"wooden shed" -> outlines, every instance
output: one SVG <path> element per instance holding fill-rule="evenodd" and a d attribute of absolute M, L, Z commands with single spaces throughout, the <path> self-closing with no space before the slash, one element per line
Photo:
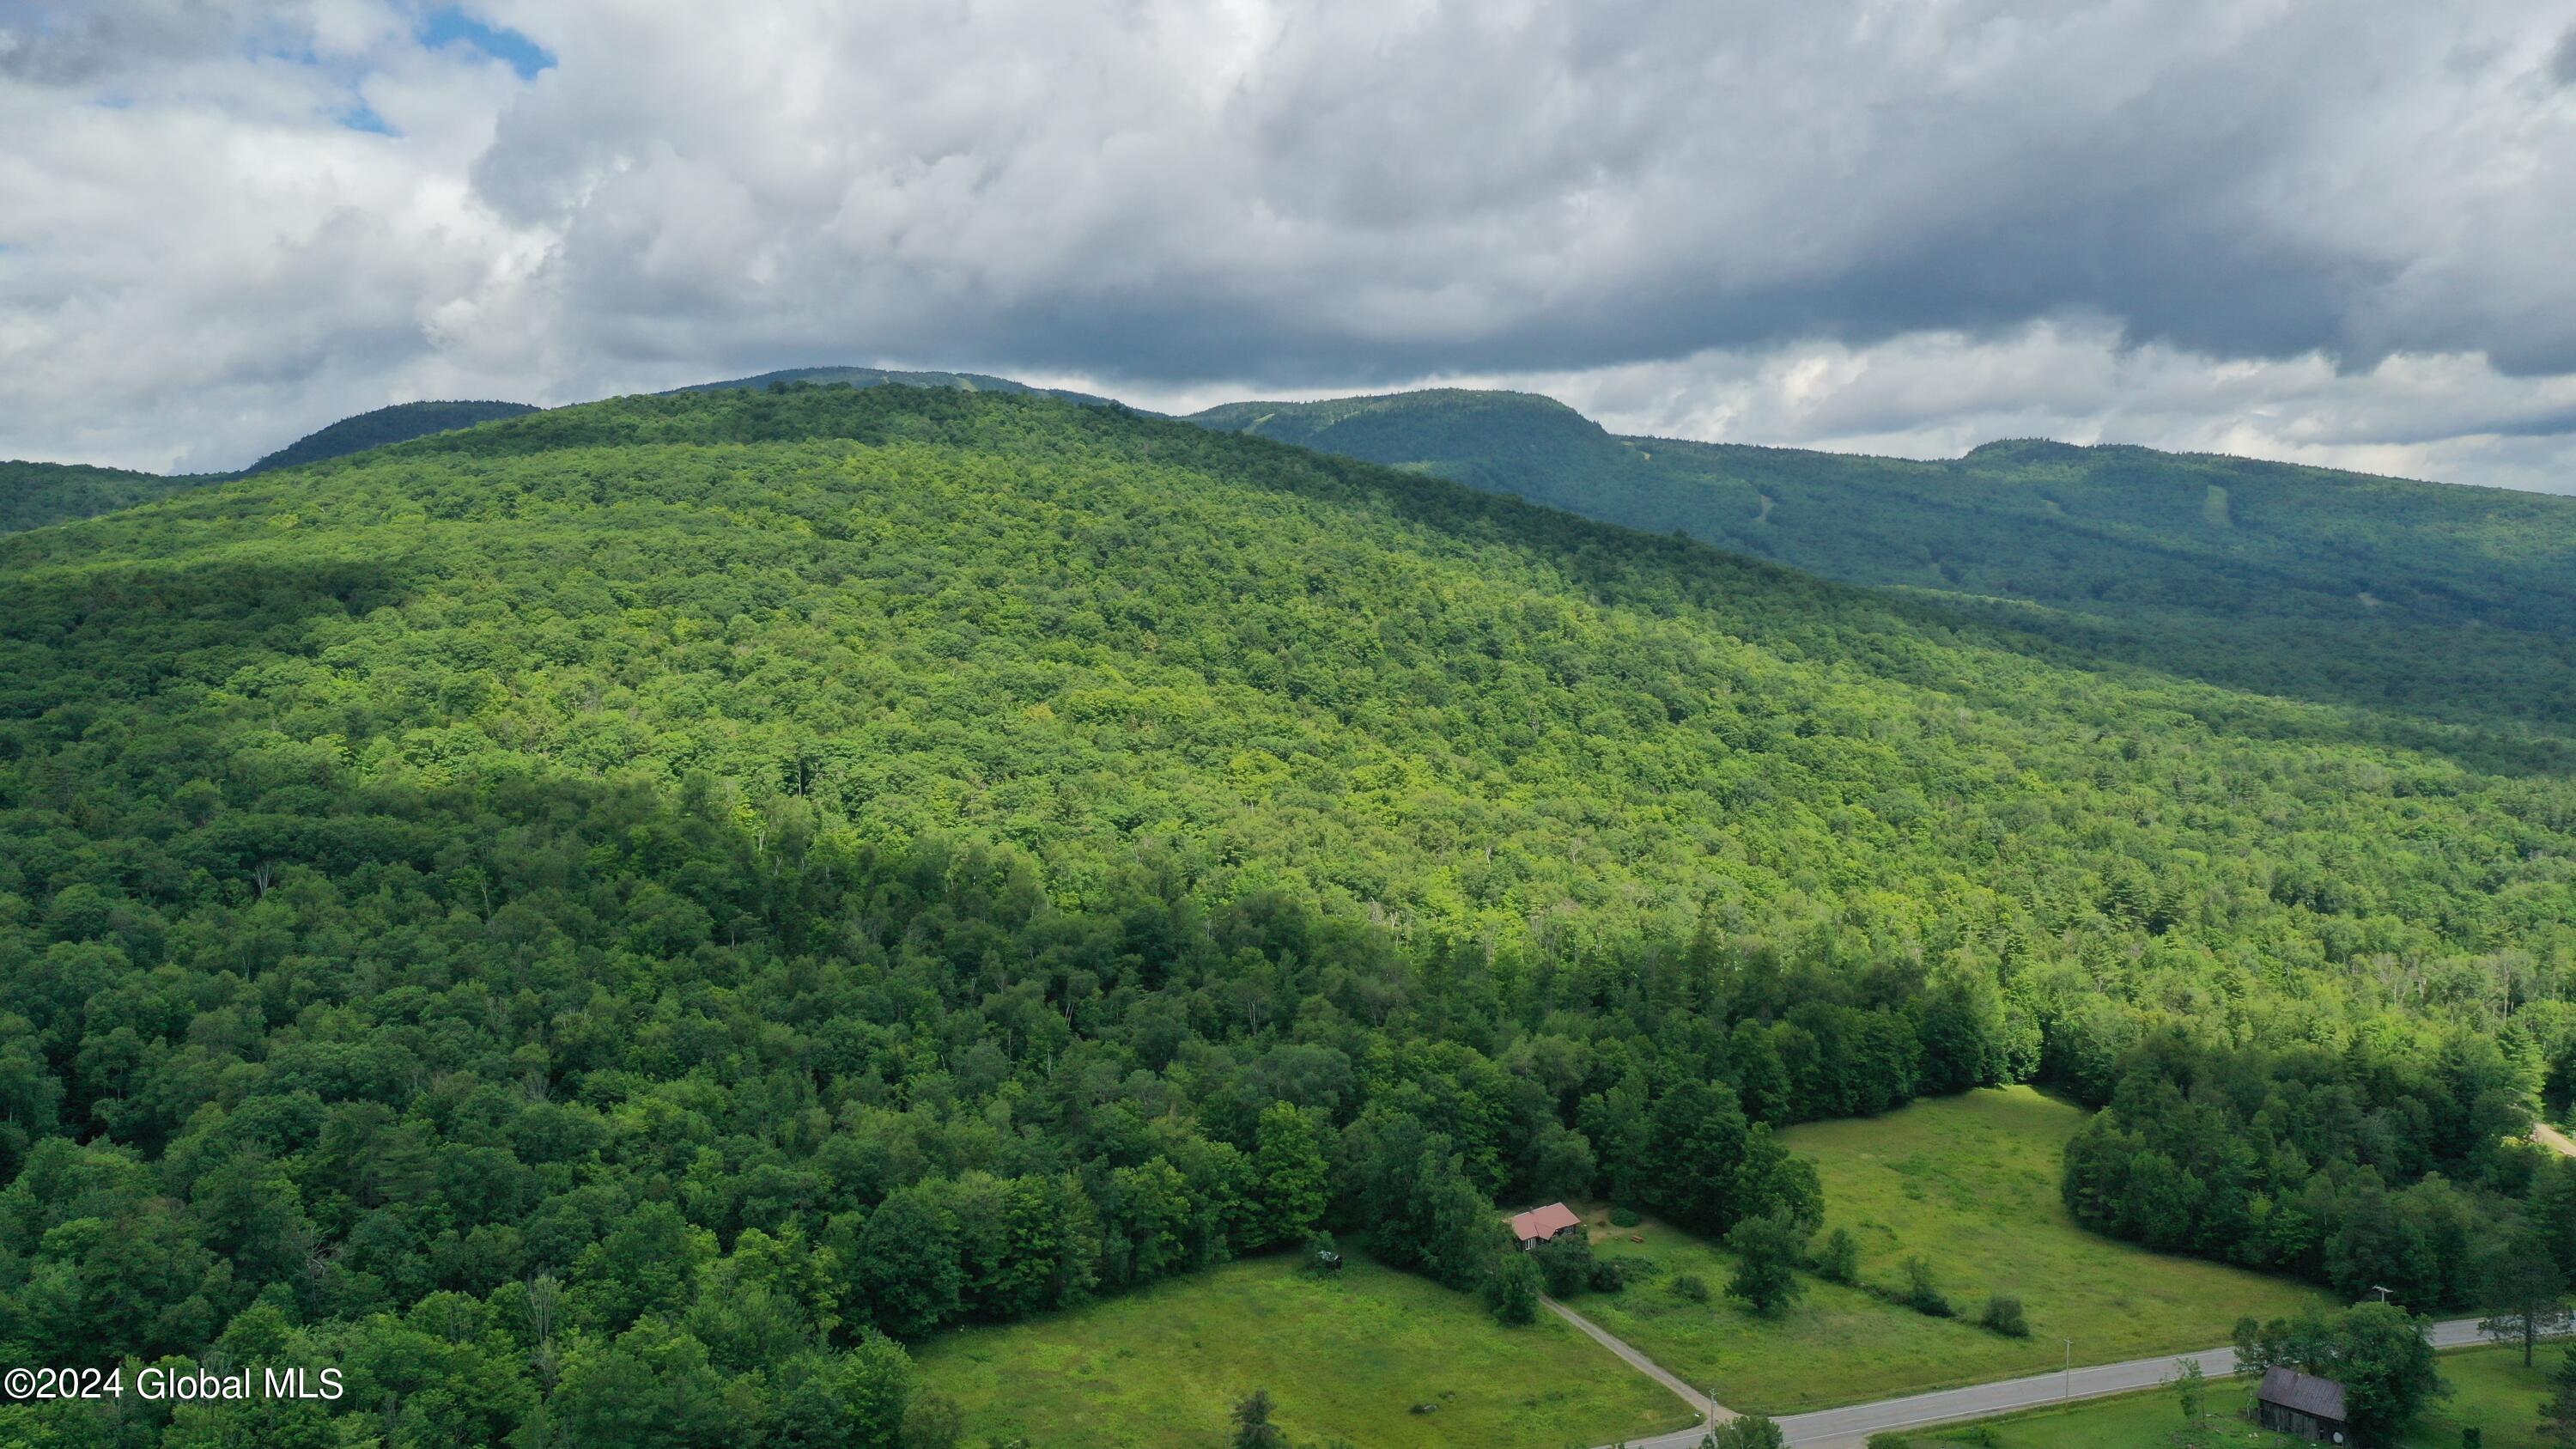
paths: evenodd
<path fill-rule="evenodd" d="M 2321 1443 L 2344 1445 L 2352 1442 L 2346 1419 L 2345 1387 L 2341 1383 L 2278 1366 L 2267 1370 L 2256 1395 L 2257 1416 L 2263 1428 Z"/>

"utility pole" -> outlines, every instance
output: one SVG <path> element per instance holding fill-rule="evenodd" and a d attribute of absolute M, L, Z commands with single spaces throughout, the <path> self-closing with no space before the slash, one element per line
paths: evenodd
<path fill-rule="evenodd" d="M 2071 1371 L 2072 1341 L 2071 1337 L 2063 1339 L 2065 1347 L 2065 1363 L 2062 1398 L 2062 1402 L 2071 1402 Z"/>
<path fill-rule="evenodd" d="M 2388 1301 L 2391 1290 L 2387 1286 L 2373 1285 L 2372 1290 L 2379 1295 L 2379 1300 L 2383 1305 Z"/>

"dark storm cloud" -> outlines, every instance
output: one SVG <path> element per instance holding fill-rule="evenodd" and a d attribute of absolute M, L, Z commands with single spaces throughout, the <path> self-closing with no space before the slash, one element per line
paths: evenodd
<path fill-rule="evenodd" d="M 742 332 L 916 354 L 962 345 L 982 356 L 1154 382 L 1247 373 L 1293 382 L 1608 363 L 1806 337 L 1866 342 L 1924 328 L 1997 329 L 2071 311 L 2117 318 L 2125 336 L 2238 358 L 2324 352 L 2353 367 L 2408 348 L 2491 350 L 2511 367 L 2552 371 L 2576 344 L 2576 307 L 2537 308 L 2481 255 L 2575 216 L 2567 167 L 2536 144 L 2568 127 L 2508 84 L 2552 38 L 2503 6 L 2456 14 L 2392 4 L 2364 25 L 2345 6 L 1740 6 L 1634 0 L 1610 7 L 1330 6 L 1247 12 L 1234 32 L 1149 6 L 1115 9 L 1120 24 L 1068 27 L 1035 10 L 978 27 L 943 9 L 712 37 L 682 24 L 593 37 L 528 21 L 566 57 L 561 84 L 511 109 L 474 176 L 501 214 L 555 232 L 547 280 L 604 348 L 656 359 Z M 2522 157 L 2458 155 L 2485 128 L 2513 134 Z M 2463 161 L 2520 168 L 2519 195 L 2501 195 Z"/>

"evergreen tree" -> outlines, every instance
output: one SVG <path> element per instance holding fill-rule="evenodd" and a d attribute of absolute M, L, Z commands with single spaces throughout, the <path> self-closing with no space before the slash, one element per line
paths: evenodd
<path fill-rule="evenodd" d="M 2509 1235 L 2490 1245 L 2480 1261 L 2477 1302 L 2488 1311 L 2479 1326 L 2482 1333 L 2497 1342 L 2520 1342 L 2525 1367 L 2532 1367 L 2539 1338 L 2566 1321 L 2568 1314 L 2567 1285 L 2543 1235 L 2517 1223 Z"/>
<path fill-rule="evenodd" d="M 2571 1347 L 2563 1355 L 2550 1381 L 2552 1393 L 2541 1405 L 2541 1419 L 2538 1430 L 2542 1443 L 2553 1449 L 2576 1449 L 2576 1347 Z"/>
<path fill-rule="evenodd" d="M 1232 1442 L 1234 1449 L 1285 1449 L 1289 1442 L 1284 1432 L 1270 1422 L 1274 1404 L 1265 1390 L 1257 1389 L 1233 1407 L 1231 1418 L 1235 1427 Z"/>

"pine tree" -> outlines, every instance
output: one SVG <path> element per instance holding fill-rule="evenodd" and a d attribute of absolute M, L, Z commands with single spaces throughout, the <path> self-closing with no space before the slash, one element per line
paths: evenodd
<path fill-rule="evenodd" d="M 1232 1442 L 1235 1449 L 1284 1449 L 1289 1442 L 1284 1432 L 1270 1422 L 1273 1404 L 1266 1390 L 1256 1389 L 1250 1396 L 1235 1405 L 1232 1415 L 1236 1428 Z"/>
<path fill-rule="evenodd" d="M 2576 1449 L 2576 1347 L 2571 1347 L 2563 1356 L 2559 1367 L 2552 1377 L 2553 1395 L 2541 1405 L 2540 1442 L 2552 1449 Z"/>

